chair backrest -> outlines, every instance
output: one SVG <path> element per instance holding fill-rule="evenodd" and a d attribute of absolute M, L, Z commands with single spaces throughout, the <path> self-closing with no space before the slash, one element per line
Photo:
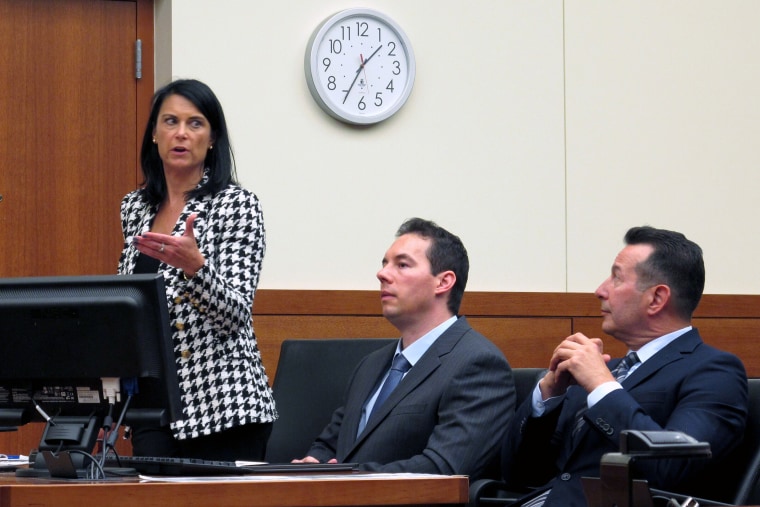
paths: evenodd
<path fill-rule="evenodd" d="M 740 464 L 735 468 L 738 475 L 734 497 L 730 499 L 730 503 L 737 505 L 755 505 L 760 504 L 760 378 L 749 378 L 748 382 L 749 388 L 749 409 L 747 423 L 742 442 L 731 459 L 736 459 Z"/>
<path fill-rule="evenodd" d="M 546 369 L 542 368 L 514 368 L 512 370 L 516 393 L 516 408 L 532 393 L 533 389 L 541 376 L 545 375 Z"/>
<path fill-rule="evenodd" d="M 532 392 L 537 382 L 546 370 L 542 368 L 512 368 L 513 381 L 515 385 L 516 397 L 515 407 L 519 406 Z M 481 476 L 482 481 L 497 480 L 501 479 L 500 466 L 501 468 L 501 457 L 499 452 L 486 466 Z"/>
<path fill-rule="evenodd" d="M 355 339 L 289 339 L 282 342 L 278 365 L 272 388 L 279 417 L 274 424 L 267 448 L 266 459 L 272 463 L 286 463 L 295 458 L 302 458 L 330 420 L 333 412 L 342 404 L 348 381 L 358 362 L 369 353 L 391 343 L 397 339 L 359 338 Z"/>
<path fill-rule="evenodd" d="M 760 378 L 748 378 L 749 395 L 748 418 L 742 441 L 720 465 L 717 469 L 711 470 L 708 477 L 702 476 L 696 485 L 687 492 L 702 504 L 711 505 L 710 501 L 722 502 L 720 505 L 755 505 L 760 504 Z"/>

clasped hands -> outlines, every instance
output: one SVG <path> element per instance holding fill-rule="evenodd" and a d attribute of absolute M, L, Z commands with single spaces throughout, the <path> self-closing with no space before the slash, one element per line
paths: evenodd
<path fill-rule="evenodd" d="M 182 270 L 187 278 L 191 278 L 205 264 L 205 259 L 199 249 L 194 234 L 193 226 L 198 214 L 191 214 L 186 221 L 185 231 L 181 236 L 177 236 L 150 232 L 145 232 L 141 235 L 132 237 L 132 241 L 138 251 L 157 259 L 167 264 Z"/>
<path fill-rule="evenodd" d="M 580 385 L 589 393 L 603 383 L 615 380 L 606 364 L 611 358 L 609 354 L 603 353 L 603 341 L 598 338 L 589 338 L 580 332 L 566 338 L 555 348 L 549 364 L 549 370 L 539 383 L 543 400 L 550 398 L 563 395 L 570 385 Z"/>

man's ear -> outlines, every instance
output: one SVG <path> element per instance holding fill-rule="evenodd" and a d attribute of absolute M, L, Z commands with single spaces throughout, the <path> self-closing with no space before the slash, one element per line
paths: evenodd
<path fill-rule="evenodd" d="M 456 276 L 453 271 L 443 271 L 437 275 L 438 282 L 436 288 L 436 294 L 441 294 L 452 290 L 455 284 L 456 280 Z"/>
<path fill-rule="evenodd" d="M 655 315 L 664 309 L 667 305 L 671 296 L 671 290 L 668 285 L 660 284 L 649 289 L 651 292 L 651 299 L 648 306 L 648 311 L 650 315 Z"/>

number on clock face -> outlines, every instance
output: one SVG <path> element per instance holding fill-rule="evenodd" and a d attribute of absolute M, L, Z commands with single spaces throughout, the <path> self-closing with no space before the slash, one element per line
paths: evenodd
<path fill-rule="evenodd" d="M 317 61 L 312 62 L 312 78 L 322 98 L 332 110 L 348 116 L 383 118 L 385 114 L 391 114 L 403 104 L 409 93 L 414 79 L 414 65 L 411 50 L 398 32 L 382 20 L 370 14 L 360 14 L 343 18 L 326 29 L 311 56 Z"/>

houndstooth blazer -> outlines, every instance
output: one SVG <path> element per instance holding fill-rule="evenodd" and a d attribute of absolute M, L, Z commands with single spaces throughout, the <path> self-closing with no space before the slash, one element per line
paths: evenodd
<path fill-rule="evenodd" d="M 182 270 L 160 262 L 159 271 L 164 275 L 183 409 L 183 419 L 170 424 L 176 439 L 184 439 L 207 435 L 247 423 L 272 422 L 278 417 L 253 330 L 252 315 L 253 300 L 265 251 L 265 232 L 261 208 L 257 197 L 245 189 L 232 185 L 214 195 L 193 199 L 186 204 L 172 232 L 176 236 L 184 233 L 186 219 L 193 213 L 199 214 L 194 223 L 194 235 L 206 262 L 192 279 L 185 281 Z M 119 274 L 132 274 L 139 253 L 128 238 L 148 230 L 157 210 L 143 199 L 142 189 L 126 194 L 121 204 L 121 221 L 125 241 L 118 267 Z"/>

